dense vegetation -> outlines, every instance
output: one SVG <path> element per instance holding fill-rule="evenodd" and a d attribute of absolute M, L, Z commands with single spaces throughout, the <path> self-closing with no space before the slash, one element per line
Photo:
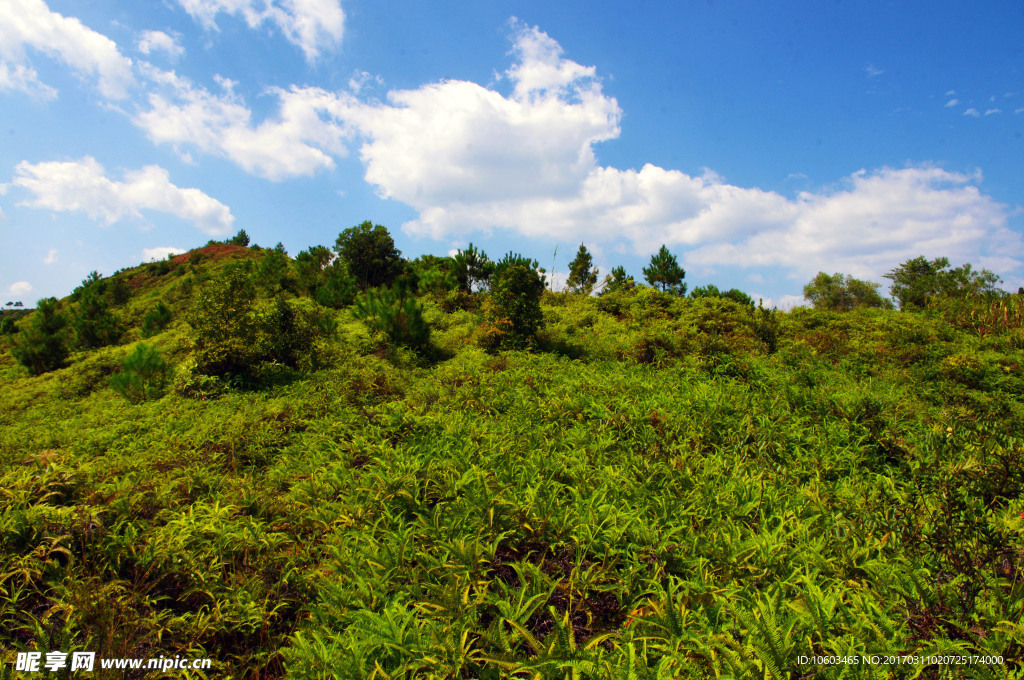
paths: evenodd
<path fill-rule="evenodd" d="M 87 281 L 64 301 L 48 300 L 0 337 L 0 523 L 0 642 L 6 671 L 18 650 L 90 650 L 107 657 L 213 657 L 212 678 L 528 678 L 878 678 L 894 676 L 995 678 L 1024 677 L 1024 405 L 1024 299 L 978 288 L 963 296 L 906 281 L 905 312 L 852 303 L 875 291 L 844 277 L 819 280 L 839 309 L 765 310 L 742 293 L 703 285 L 686 298 L 683 273 L 666 249 L 652 260 L 647 288 L 616 267 L 593 296 L 597 272 L 584 248 L 577 255 L 572 292 L 551 293 L 536 262 L 512 252 L 496 263 L 472 247 L 454 257 L 402 261 L 384 232 L 367 222 L 340 236 L 335 252 L 318 245 L 291 259 L 283 250 L 248 247 L 248 236 Z M 865 654 L 1001 655 L 1003 664 L 801 665 L 800 656 Z M 925 274 L 939 278 L 946 265 L 936 260 Z M 362 252 L 385 268 L 363 267 Z"/>

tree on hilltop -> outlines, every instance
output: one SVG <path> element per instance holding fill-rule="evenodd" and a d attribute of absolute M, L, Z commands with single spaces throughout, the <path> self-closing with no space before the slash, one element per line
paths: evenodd
<path fill-rule="evenodd" d="M 593 258 L 585 246 L 581 243 L 575 258 L 570 264 L 570 271 L 567 283 L 569 292 L 588 295 L 592 292 L 598 278 L 599 270 L 593 266 Z"/>
<path fill-rule="evenodd" d="M 680 296 L 685 295 L 687 287 L 683 280 L 685 276 L 685 270 L 679 266 L 676 257 L 669 252 L 666 246 L 662 245 L 660 249 L 651 259 L 650 266 L 643 269 L 645 278 L 649 284 L 665 293 Z"/>

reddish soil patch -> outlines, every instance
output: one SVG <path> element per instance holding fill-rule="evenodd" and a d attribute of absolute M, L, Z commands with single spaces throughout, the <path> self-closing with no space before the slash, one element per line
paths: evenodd
<path fill-rule="evenodd" d="M 194 253 L 201 253 L 208 259 L 222 259 L 234 255 L 240 255 L 248 253 L 249 249 L 245 247 L 231 244 L 218 243 L 194 249 L 173 258 L 170 262 L 175 265 L 185 264 Z"/>

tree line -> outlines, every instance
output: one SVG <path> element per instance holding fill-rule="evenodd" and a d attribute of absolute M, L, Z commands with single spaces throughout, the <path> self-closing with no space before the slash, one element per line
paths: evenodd
<path fill-rule="evenodd" d="M 481 312 L 484 322 L 480 330 L 480 344 L 489 350 L 531 348 L 544 318 L 539 304 L 547 285 L 547 272 L 533 259 L 511 251 L 496 262 L 471 243 L 451 257 L 424 255 L 412 260 L 404 260 L 387 228 L 367 221 L 341 232 L 332 247 L 316 244 L 290 258 L 281 242 L 271 250 L 252 246 L 262 256 L 233 265 L 213 281 L 206 281 L 193 293 L 185 316 L 197 372 L 210 376 L 245 375 L 267 363 L 296 367 L 318 337 L 330 332 L 332 322 L 322 309 L 352 308 L 352 314 L 396 344 L 424 353 L 431 352 L 430 328 L 423 318 L 422 295 L 433 295 L 446 313 L 460 309 Z M 133 296 L 125 275 L 105 279 L 94 271 L 74 290 L 65 306 L 52 297 L 40 300 L 32 317 L 19 327 L 6 318 L 0 331 L 16 338 L 12 343 L 12 355 L 34 375 L 65 365 L 71 349 L 90 349 L 118 343 L 127 328 L 118 310 Z M 952 269 L 948 259 L 916 257 L 885 274 L 892 282 L 890 293 L 902 311 L 922 309 L 934 297 L 997 296 L 998 276 L 987 270 L 976 271 L 968 264 Z M 804 296 L 817 309 L 846 311 L 861 307 L 894 309 L 896 304 L 879 293 L 880 284 L 845 275 L 820 272 L 804 288 Z M 581 243 L 569 267 L 565 293 L 580 295 L 623 294 L 639 286 L 621 265 L 602 278 L 587 247 Z M 665 295 L 687 296 L 686 272 L 664 244 L 641 271 L 647 284 Z M 173 320 L 170 308 L 162 299 L 146 312 L 140 329 L 143 339 L 160 332 Z M 724 291 L 710 285 L 694 287 L 689 298 L 713 297 L 732 300 L 753 310 L 755 302 L 739 288 Z M 157 277 L 184 270 L 167 260 L 147 266 Z M 223 243 L 250 248 L 250 240 L 244 229 Z M 257 300 L 274 300 L 272 308 L 258 309 Z M 297 298 L 307 298 L 316 305 L 296 305 Z M 194 252 L 189 261 L 197 264 L 202 254 Z"/>

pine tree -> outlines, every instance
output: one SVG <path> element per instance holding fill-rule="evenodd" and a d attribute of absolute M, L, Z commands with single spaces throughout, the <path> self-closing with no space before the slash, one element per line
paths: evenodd
<path fill-rule="evenodd" d="M 12 354 L 17 361 L 28 368 L 33 376 L 62 367 L 68 355 L 68 350 L 64 337 L 64 330 L 68 322 L 66 316 L 58 311 L 58 301 L 51 297 L 40 300 L 28 327 L 19 335 L 18 340 L 12 349 Z"/>
<path fill-rule="evenodd" d="M 593 290 L 598 278 L 599 270 L 593 266 L 593 259 L 583 243 L 581 243 L 575 258 L 570 264 L 570 271 L 567 283 L 569 292 L 589 295 Z"/>
<path fill-rule="evenodd" d="M 618 266 L 613 268 L 611 274 L 606 276 L 604 280 L 602 293 L 609 293 L 622 290 L 629 290 L 635 287 L 635 282 L 632 276 L 628 276 L 623 266 Z"/>
<path fill-rule="evenodd" d="M 685 277 L 685 270 L 679 266 L 676 257 L 669 252 L 666 246 L 662 245 L 658 253 L 652 256 L 650 266 L 642 270 L 648 283 L 666 293 L 681 296 L 686 295 L 687 285 L 682 282 Z"/>

